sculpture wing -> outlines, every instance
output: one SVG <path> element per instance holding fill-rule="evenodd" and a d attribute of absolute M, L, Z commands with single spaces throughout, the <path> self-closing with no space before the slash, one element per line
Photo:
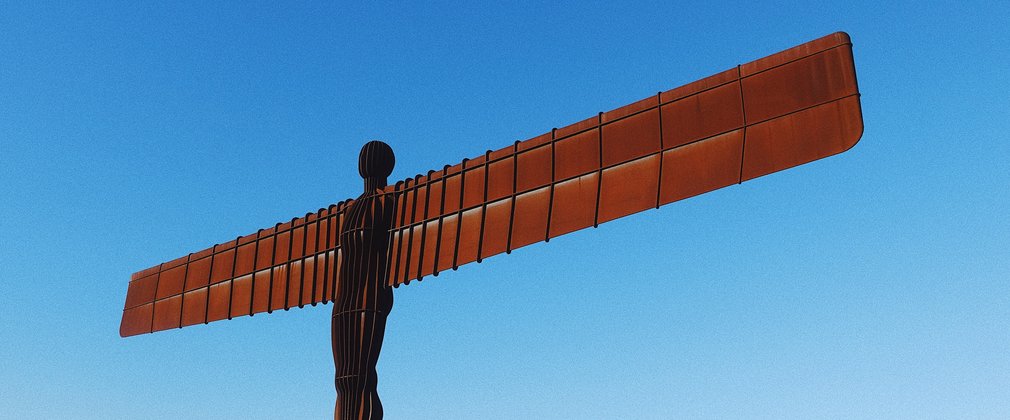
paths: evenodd
<path fill-rule="evenodd" d="M 131 275 L 120 330 L 123 337 L 204 323 L 246 315 L 332 301 L 336 293 L 336 280 L 341 262 L 339 236 L 344 214 L 352 201 L 346 201 L 259 231 L 141 271 Z"/>
<path fill-rule="evenodd" d="M 858 141 L 862 133 L 861 111 L 849 36 L 839 32 L 740 66 L 504 148 L 387 187 L 386 192 L 395 196 L 398 209 L 390 237 L 388 284 L 396 286 L 461 265 L 584 228 L 846 151 Z"/>

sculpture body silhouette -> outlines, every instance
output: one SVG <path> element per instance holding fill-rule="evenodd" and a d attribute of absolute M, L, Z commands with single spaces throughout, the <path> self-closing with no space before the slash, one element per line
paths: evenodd
<path fill-rule="evenodd" d="M 393 304 L 393 290 L 386 284 L 388 237 L 394 209 L 393 198 L 381 193 L 394 163 L 392 149 L 384 143 L 373 141 L 363 147 L 359 157 L 359 171 L 365 181 L 365 191 L 351 206 L 343 223 L 340 235 L 344 259 L 340 268 L 331 324 L 331 333 L 337 395 L 334 420 L 376 420 L 383 418 L 383 410 L 376 390 L 377 380 L 376 366 L 382 343 L 386 321 Z"/>

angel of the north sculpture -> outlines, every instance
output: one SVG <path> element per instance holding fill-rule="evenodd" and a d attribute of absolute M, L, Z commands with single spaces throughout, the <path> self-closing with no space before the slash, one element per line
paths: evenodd
<path fill-rule="evenodd" d="M 395 287 L 466 264 L 571 232 L 846 151 L 858 141 L 862 132 L 861 111 L 849 36 L 839 32 L 655 95 L 523 141 L 389 185 L 386 181 L 394 166 L 393 150 L 383 142 L 371 141 L 361 148 L 358 171 L 364 179 L 364 192 L 359 196 L 132 274 L 119 333 L 125 337 L 294 307 L 332 303 L 331 333 L 337 395 L 334 419 L 380 419 L 383 411 L 376 389 L 376 365 Z"/>

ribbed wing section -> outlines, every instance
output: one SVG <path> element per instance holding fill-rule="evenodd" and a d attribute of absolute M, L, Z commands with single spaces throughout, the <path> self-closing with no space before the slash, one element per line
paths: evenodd
<path fill-rule="evenodd" d="M 337 274 L 341 263 L 340 231 L 345 211 L 352 204 L 349 200 L 274 226 L 147 269 L 133 274 L 128 289 L 120 330 L 123 337 L 204 323 L 258 313 L 329 302 L 334 299 Z"/>
<path fill-rule="evenodd" d="M 390 186 L 385 193 L 394 194 L 398 208 L 391 235 L 388 283 L 394 286 L 501 253 L 587 227 L 843 152 L 853 146 L 862 135 L 862 120 L 849 36 L 839 32 L 590 118 L 513 145 Z"/>

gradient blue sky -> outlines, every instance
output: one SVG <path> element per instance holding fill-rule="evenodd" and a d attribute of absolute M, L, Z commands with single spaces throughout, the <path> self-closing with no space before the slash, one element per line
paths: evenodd
<path fill-rule="evenodd" d="M 379 389 L 389 419 L 1010 418 L 1010 187 L 1010 52 L 1006 2 L 769 2 L 763 5 L 711 2 L 701 4 L 580 2 L 549 6 L 530 3 L 407 6 L 390 2 L 358 5 L 190 2 L 2 3 L 0 13 L 0 418 L 160 419 L 197 418 L 327 418 L 334 398 L 327 306 L 122 339 L 117 333 L 130 273 L 361 193 L 354 165 L 358 149 L 367 139 L 383 139 L 397 150 L 396 180 L 459 161 L 832 32 L 846 30 L 853 40 L 866 129 L 860 144 L 844 154 L 559 238 L 397 290 L 379 370 Z"/>

